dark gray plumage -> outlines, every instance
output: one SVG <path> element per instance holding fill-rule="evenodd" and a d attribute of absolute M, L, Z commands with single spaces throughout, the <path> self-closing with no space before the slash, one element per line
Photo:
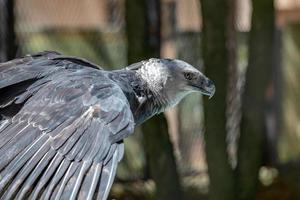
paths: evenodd
<path fill-rule="evenodd" d="M 122 70 L 110 71 L 101 70 L 97 65 L 83 59 L 67 56 L 54 52 L 43 52 L 0 64 L 0 131 L 0 199 L 106 199 L 110 190 L 115 175 L 117 164 L 122 158 L 124 150 L 123 139 L 133 132 L 135 125 L 143 122 L 152 116 L 179 102 L 184 96 L 193 91 L 199 91 L 207 95 L 213 96 L 215 89 L 211 81 L 190 65 L 180 60 L 152 59 L 134 64 Z"/>

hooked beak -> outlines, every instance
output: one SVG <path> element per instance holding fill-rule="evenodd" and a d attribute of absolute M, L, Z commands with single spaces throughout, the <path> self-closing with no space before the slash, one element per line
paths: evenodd
<path fill-rule="evenodd" d="M 210 96 L 209 97 L 209 99 L 212 98 L 215 93 L 216 89 L 214 83 L 209 79 L 205 77 L 202 77 L 201 80 L 196 83 L 195 83 L 191 85 L 195 90 L 200 92 L 204 95 Z"/>
<path fill-rule="evenodd" d="M 205 85 L 201 87 L 200 91 L 205 95 L 209 96 L 209 99 L 211 99 L 215 93 L 216 89 L 214 83 L 209 79 L 208 78 Z"/>

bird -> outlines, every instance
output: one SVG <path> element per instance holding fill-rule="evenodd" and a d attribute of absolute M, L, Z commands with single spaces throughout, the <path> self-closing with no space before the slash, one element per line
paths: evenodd
<path fill-rule="evenodd" d="M 179 103 L 182 98 L 193 92 L 199 92 L 210 97 L 215 94 L 215 86 L 213 82 L 193 66 L 183 61 L 176 59 L 164 59 L 152 58 L 135 63 L 118 70 L 108 71 L 85 59 L 66 55 L 53 51 L 45 51 L 14 59 L 0 64 L 0 199 L 80 199 L 89 200 L 94 199 L 103 200 L 107 199 L 115 176 L 118 163 L 122 159 L 124 152 L 124 145 L 123 140 L 134 132 L 134 128 L 153 116 Z"/>

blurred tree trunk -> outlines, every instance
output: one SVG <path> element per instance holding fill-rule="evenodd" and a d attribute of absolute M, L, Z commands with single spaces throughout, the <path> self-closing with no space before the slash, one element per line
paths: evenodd
<path fill-rule="evenodd" d="M 235 51 L 235 48 L 231 48 L 228 42 L 233 42 L 235 38 L 229 38 L 234 35 L 228 30 L 233 27 L 232 25 L 233 21 L 230 14 L 232 4 L 232 0 L 202 0 L 201 3 L 203 22 L 203 35 L 202 39 L 204 64 L 205 68 L 205 74 L 214 81 L 217 89 L 214 97 L 209 101 L 206 97 L 204 100 L 205 133 L 206 151 L 206 156 L 210 181 L 210 199 L 215 200 L 233 200 L 235 197 L 235 187 L 233 171 L 228 161 L 227 147 L 226 142 L 226 122 L 227 100 L 227 91 L 229 87 L 229 83 L 228 74 L 232 64 L 234 63 L 231 59 L 235 53 L 229 51 Z"/>
<path fill-rule="evenodd" d="M 142 126 L 144 137 L 144 142 L 147 156 L 148 156 L 150 168 L 150 172 L 156 184 L 157 194 L 157 200 L 166 200 L 168 199 L 173 200 L 178 200 L 182 199 L 181 187 L 178 173 L 177 171 L 172 143 L 170 141 L 168 132 L 168 128 L 166 119 L 163 114 L 157 115 L 159 116 L 154 117 L 147 122 Z"/>
<path fill-rule="evenodd" d="M 146 122 L 142 127 L 145 149 L 148 160 L 149 161 L 150 173 L 156 183 L 157 191 L 157 199 L 161 200 L 166 199 L 178 200 L 181 199 L 181 190 L 179 178 L 173 153 L 172 143 L 170 141 L 168 133 L 167 122 L 163 114 L 154 117 Z M 126 8 L 126 23 L 128 47 L 128 62 L 131 63 L 136 62 L 151 57 L 159 57 L 160 55 L 161 36 L 160 29 L 160 0 L 126 0 L 125 6 Z"/>
<path fill-rule="evenodd" d="M 14 0 L 0 0 L 0 62 L 2 62 L 15 58 L 17 50 L 16 39 L 16 37 L 14 29 L 15 20 L 14 13 Z"/>
<path fill-rule="evenodd" d="M 300 64 L 300 23 L 293 22 L 284 27 L 283 33 L 283 56 L 282 81 L 283 88 L 282 89 L 282 108 L 286 108 L 282 110 L 282 126 L 281 133 L 278 146 L 279 146 L 280 156 L 280 161 L 284 163 L 299 159 L 300 155 L 300 137 L 299 139 L 300 133 L 299 125 L 300 117 L 300 92 L 299 88 Z"/>
<path fill-rule="evenodd" d="M 246 80 L 243 97 L 241 131 L 238 152 L 237 181 L 237 189 L 239 199 L 255 199 L 256 192 L 258 181 L 258 175 L 259 169 L 262 163 L 262 152 L 266 129 L 265 113 L 266 107 L 266 90 L 271 77 L 274 34 L 274 9 L 273 0 L 252 0 L 253 13 L 252 14 L 252 28 L 250 33 L 249 54 L 249 65 L 246 74 Z"/>
<path fill-rule="evenodd" d="M 240 128 L 241 104 L 241 93 L 240 74 L 237 65 L 238 60 L 237 57 L 237 35 L 236 26 L 237 0 L 228 0 L 229 2 L 227 22 L 227 38 L 226 45 L 228 49 L 228 59 L 229 57 L 228 64 L 229 62 L 228 71 L 229 69 L 228 76 L 228 85 L 226 115 L 226 119 L 227 143 L 227 150 L 229 154 L 229 161 L 232 166 L 236 166 L 237 160 L 237 154 L 236 156 L 237 148 L 237 142 L 239 134 Z"/>

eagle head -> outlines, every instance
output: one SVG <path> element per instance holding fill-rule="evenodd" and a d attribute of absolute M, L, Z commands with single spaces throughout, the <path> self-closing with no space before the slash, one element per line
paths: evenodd
<path fill-rule="evenodd" d="M 188 94 L 194 92 L 199 92 L 210 97 L 210 98 L 214 95 L 215 91 L 215 86 L 213 82 L 193 66 L 181 60 L 175 59 L 160 59 L 153 58 L 142 62 L 142 65 L 139 69 L 139 73 L 142 78 L 147 82 L 150 89 L 156 94 L 157 98 L 161 98 L 161 102 L 165 102 L 166 106 L 167 107 L 176 105 L 180 100 Z"/>

